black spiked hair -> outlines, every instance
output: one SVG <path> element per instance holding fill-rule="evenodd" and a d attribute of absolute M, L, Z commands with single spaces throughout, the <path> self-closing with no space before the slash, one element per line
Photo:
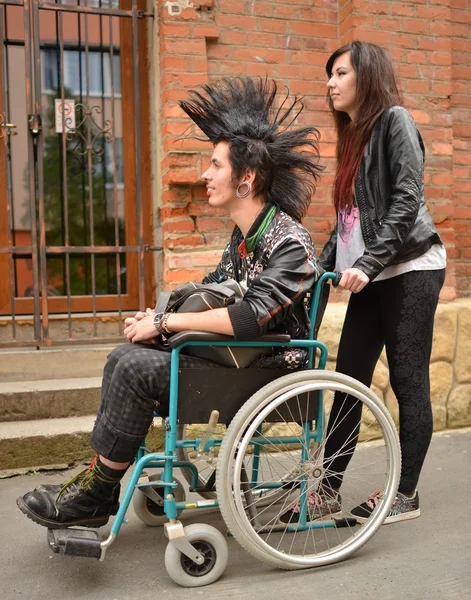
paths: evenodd
<path fill-rule="evenodd" d="M 240 181 L 246 170 L 250 169 L 255 172 L 254 193 L 263 196 L 266 202 L 272 202 L 299 222 L 305 215 L 322 168 L 319 164 L 319 131 L 314 127 L 290 128 L 304 107 L 300 99 L 295 96 L 291 97 L 288 89 L 276 109 L 277 85 L 273 80 L 258 78 L 227 78 L 210 85 L 203 85 L 201 91 L 193 90 L 190 94 L 190 100 L 180 102 L 180 106 L 207 137 L 193 136 L 199 139 L 208 139 L 214 144 L 224 141 L 228 143 L 234 183 Z"/>

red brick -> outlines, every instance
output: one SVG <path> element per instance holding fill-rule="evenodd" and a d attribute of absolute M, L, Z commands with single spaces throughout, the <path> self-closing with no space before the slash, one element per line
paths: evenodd
<path fill-rule="evenodd" d="M 218 12 L 216 15 L 216 23 L 219 27 L 224 28 L 230 29 L 237 28 L 243 31 L 247 32 L 251 31 L 255 31 L 257 27 L 257 18 L 249 16 L 243 15 L 233 15 L 223 14 Z"/>
<path fill-rule="evenodd" d="M 445 65 L 451 65 L 452 63 L 452 59 L 451 52 L 434 52 L 430 53 L 430 64 Z"/>
<path fill-rule="evenodd" d="M 161 58 L 161 66 L 162 70 L 169 70 L 173 72 L 178 71 L 182 71 L 189 72 L 191 69 L 191 58 L 187 57 L 183 57 L 171 55 L 163 55 Z"/>
<path fill-rule="evenodd" d="M 205 54 L 206 50 L 206 44 L 204 40 L 192 39 L 183 40 L 171 38 L 164 38 L 162 45 L 164 53 L 188 55 L 201 54 Z"/>
<path fill-rule="evenodd" d="M 233 57 L 234 48 L 228 45 L 212 44 L 208 45 L 208 49 L 207 53 L 208 59 L 215 60 L 227 59 Z M 234 34 L 241 33 L 245 38 L 246 34 L 241 32 L 230 32 Z M 206 63 L 207 66 L 207 60 Z"/>
<path fill-rule="evenodd" d="M 172 253 L 167 256 L 166 260 L 166 264 L 168 268 L 172 269 L 176 269 L 189 268 L 193 266 L 192 255 L 188 254 L 176 254 Z"/>
<path fill-rule="evenodd" d="M 199 268 L 201 269 L 189 269 L 167 270 L 165 278 L 166 282 L 171 285 L 182 284 L 191 281 L 197 282 L 201 282 L 206 274 L 206 269 Z"/>
<path fill-rule="evenodd" d="M 269 64 L 272 63 L 286 63 L 286 52 L 283 50 L 267 48 L 245 48 L 243 49 L 236 49 L 234 52 L 234 58 L 237 60 L 246 61 L 250 61 L 262 59 L 260 62 L 264 61 Z"/>
<path fill-rule="evenodd" d="M 356 0 L 356 9 L 360 12 L 380 14 L 391 14 L 391 3 L 371 1 L 367 0 Z"/>
<path fill-rule="evenodd" d="M 427 34 L 430 30 L 430 24 L 428 21 L 424 20 L 408 19 L 404 19 L 402 26 L 402 30 L 405 32 L 417 34 Z"/>
<path fill-rule="evenodd" d="M 446 37 L 452 35 L 452 25 L 447 23 L 439 22 L 431 22 L 429 32 L 432 36 L 433 35 Z"/>
<path fill-rule="evenodd" d="M 394 34 L 390 34 L 390 33 L 386 31 L 368 30 L 361 28 L 355 28 L 353 31 L 353 36 L 355 40 L 360 40 L 383 45 L 383 46 L 387 46 L 390 44 Z"/>
<path fill-rule="evenodd" d="M 246 73 L 248 76 L 263 77 L 261 78 L 267 77 L 274 78 L 274 65 L 267 64 L 259 62 L 251 62 L 246 64 Z"/>
<path fill-rule="evenodd" d="M 450 10 L 445 6 L 418 6 L 416 10 L 417 10 L 417 16 L 424 19 L 435 20 L 439 20 L 448 21 L 450 18 Z"/>
<path fill-rule="evenodd" d="M 415 36 L 403 34 L 397 34 L 393 33 L 390 37 L 390 42 L 392 46 L 398 46 L 408 48 L 417 48 L 417 37 Z"/>
<path fill-rule="evenodd" d="M 236 1 L 227 0 L 223 0 L 223 4 L 221 8 L 227 13 L 231 13 L 246 14 L 245 4 L 242 0 Z"/>
<path fill-rule="evenodd" d="M 257 20 L 259 25 L 259 29 L 262 31 L 266 31 L 280 33 L 285 33 L 287 30 L 288 22 L 284 20 L 278 19 L 258 18 Z M 256 5 L 260 4 L 259 2 L 255 2 Z"/>
<path fill-rule="evenodd" d="M 443 39 L 438 39 L 435 37 L 424 37 L 422 36 L 418 38 L 418 48 L 421 49 L 435 51 L 450 51 L 450 41 L 448 37 L 446 37 Z"/>
<path fill-rule="evenodd" d="M 202 235 L 198 233 L 190 235 L 184 235 L 172 234 L 171 238 L 167 235 L 165 236 L 164 245 L 164 249 L 175 249 L 175 248 L 180 250 L 188 248 L 192 248 L 204 246 L 205 241 Z"/>
<path fill-rule="evenodd" d="M 429 60 L 429 54 L 423 51 L 419 51 L 415 50 L 413 51 L 407 52 L 405 56 L 405 60 L 409 63 L 415 64 L 419 63 L 420 64 L 428 64 Z"/>
<path fill-rule="evenodd" d="M 470 32 L 469 29 L 469 25 L 465 24 L 453 23 L 450 28 L 450 35 L 454 37 L 462 37 L 468 39 L 469 39 Z"/>
<path fill-rule="evenodd" d="M 391 13 L 394 15 L 413 17 L 417 15 L 417 6 L 412 6 L 408 4 L 404 4 L 401 2 L 391 2 Z"/>
<path fill-rule="evenodd" d="M 275 47 L 279 44 L 277 43 L 278 37 L 276 34 L 270 33 L 257 32 L 247 33 L 247 45 L 254 47 L 264 47 L 266 48 L 271 47 Z"/>
<path fill-rule="evenodd" d="M 449 185 L 453 184 L 453 175 L 449 173 L 439 173 L 437 174 L 433 174 L 432 176 L 432 180 L 435 185 Z"/>
<path fill-rule="evenodd" d="M 227 44 L 244 45 L 247 39 L 247 35 L 246 32 L 241 31 L 223 30 L 220 35 L 220 39 L 221 43 Z"/>
<path fill-rule="evenodd" d="M 258 1 L 252 3 L 252 10 L 254 15 L 261 16 L 268 16 L 272 15 L 274 6 L 274 2 L 262 2 Z"/>
<path fill-rule="evenodd" d="M 425 124 L 430 123 L 430 116 L 427 112 L 419 110 L 411 110 L 410 112 L 417 124 Z"/>
<path fill-rule="evenodd" d="M 407 80 L 403 82 L 403 87 L 409 92 L 414 93 L 427 94 L 430 90 L 430 80 Z"/>
<path fill-rule="evenodd" d="M 195 230 L 195 225 L 193 219 L 188 217 L 186 218 L 180 218 L 168 220 L 165 221 L 162 226 L 164 233 L 170 233 L 191 232 Z"/>
<path fill-rule="evenodd" d="M 198 24 L 193 26 L 193 31 L 192 33 L 195 38 L 202 37 L 209 40 L 209 39 L 214 40 L 219 38 L 220 32 L 219 27 L 214 25 L 204 24 Z"/>
<path fill-rule="evenodd" d="M 197 227 L 198 231 L 203 232 L 208 232 L 223 231 L 225 228 L 225 220 L 219 218 L 209 217 L 199 217 L 197 220 Z"/>

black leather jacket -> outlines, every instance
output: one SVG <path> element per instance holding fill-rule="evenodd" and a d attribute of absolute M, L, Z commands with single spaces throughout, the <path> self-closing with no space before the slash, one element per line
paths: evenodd
<path fill-rule="evenodd" d="M 353 266 L 361 270 L 372 280 L 387 266 L 405 262 L 424 254 L 433 244 L 441 242 L 424 199 L 423 169 L 425 153 L 423 141 L 412 117 L 403 107 L 395 106 L 385 110 L 374 125 L 371 136 L 364 153 L 355 185 L 355 194 L 360 214 L 360 222 L 366 250 Z M 324 269 L 331 271 L 335 268 L 337 241 L 337 225 L 319 258 Z"/>
<path fill-rule="evenodd" d="M 305 338 L 309 330 L 309 320 L 304 300 L 322 271 L 317 260 L 311 236 L 306 228 L 278 209 L 251 252 L 247 252 L 244 238 L 239 228 L 235 227 L 217 268 L 204 279 L 204 283 L 221 282 L 230 278 L 247 282 L 248 288 L 243 300 L 228 307 L 230 319 L 233 326 L 235 339 L 251 340 L 268 332 L 285 332 L 296 338 Z M 272 205 L 267 203 L 255 221 L 245 239 L 255 235 Z"/>

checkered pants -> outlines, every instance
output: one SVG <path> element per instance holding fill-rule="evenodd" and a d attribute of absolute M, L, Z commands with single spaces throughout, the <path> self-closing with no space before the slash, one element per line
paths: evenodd
<path fill-rule="evenodd" d="M 152 346 L 144 344 L 125 344 L 114 349 L 108 357 L 104 370 L 101 401 L 90 442 L 93 449 L 110 460 L 117 462 L 125 462 L 132 461 L 152 422 L 154 410 L 165 416 L 168 412 L 170 364 L 170 353 L 159 350 Z M 212 368 L 220 366 L 212 362 L 191 356 L 180 355 L 180 368 Z"/>

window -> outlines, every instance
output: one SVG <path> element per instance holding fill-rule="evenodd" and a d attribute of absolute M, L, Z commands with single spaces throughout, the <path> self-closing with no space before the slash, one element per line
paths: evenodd
<path fill-rule="evenodd" d="M 60 87 L 59 75 L 62 66 L 65 90 L 74 96 L 87 96 L 87 88 L 89 96 L 111 97 L 111 84 L 113 83 L 115 97 L 121 97 L 121 80 L 120 57 L 117 53 L 110 55 L 109 51 L 89 50 L 87 55 L 84 49 L 74 50 L 65 50 L 63 54 L 63 66 L 59 60 L 59 51 L 55 48 L 46 48 L 41 51 L 42 75 L 42 83 L 43 91 L 47 93 L 57 93 Z"/>

